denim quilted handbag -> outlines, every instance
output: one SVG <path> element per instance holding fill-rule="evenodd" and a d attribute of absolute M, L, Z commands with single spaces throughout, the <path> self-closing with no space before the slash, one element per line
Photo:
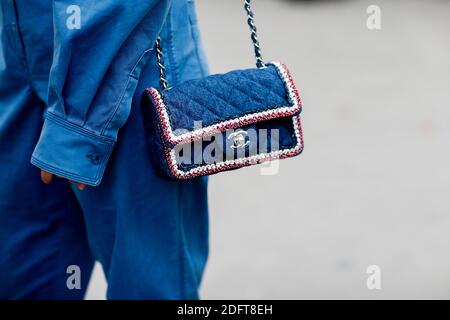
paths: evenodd
<path fill-rule="evenodd" d="M 302 103 L 290 73 L 285 65 L 277 62 L 263 63 L 249 0 L 245 0 L 245 5 L 258 67 L 242 70 L 236 70 L 223 74 L 211 75 L 201 79 L 192 80 L 170 87 L 165 79 L 163 58 L 160 39 L 156 41 L 157 58 L 160 69 L 160 81 L 162 90 L 150 87 L 144 93 L 143 107 L 146 115 L 146 124 L 150 131 L 150 139 L 152 147 L 153 165 L 157 174 L 162 177 L 172 179 L 188 179 L 243 167 L 274 160 L 292 157 L 300 154 L 303 149 L 303 139 L 300 118 Z"/>

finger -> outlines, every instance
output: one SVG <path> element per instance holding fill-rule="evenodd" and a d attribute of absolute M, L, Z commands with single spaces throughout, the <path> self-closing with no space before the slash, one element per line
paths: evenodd
<path fill-rule="evenodd" d="M 41 170 L 41 180 L 46 184 L 50 184 L 52 180 L 53 176 L 54 175 L 50 173 L 43 170 Z"/>
<path fill-rule="evenodd" d="M 79 190 L 84 190 L 85 188 L 85 184 L 81 183 L 77 183 L 77 186 Z"/>

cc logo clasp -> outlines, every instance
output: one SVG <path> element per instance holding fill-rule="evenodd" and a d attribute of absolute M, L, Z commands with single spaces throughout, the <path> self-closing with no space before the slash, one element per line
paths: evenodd
<path fill-rule="evenodd" d="M 228 139 L 233 141 L 233 143 L 230 147 L 234 149 L 242 148 L 246 146 L 251 142 L 247 141 L 246 140 L 246 136 L 249 134 L 245 131 L 240 129 L 239 130 L 232 133 L 228 136 Z"/>

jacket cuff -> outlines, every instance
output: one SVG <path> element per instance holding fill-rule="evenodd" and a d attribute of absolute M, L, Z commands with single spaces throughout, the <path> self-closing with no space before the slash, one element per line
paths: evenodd
<path fill-rule="evenodd" d="M 70 122 L 47 111 L 46 116 L 39 140 L 32 155 L 31 163 L 41 169 L 62 177 L 93 186 L 99 185 L 101 181 L 106 165 L 112 151 L 115 141 L 113 138 L 102 136 Z"/>

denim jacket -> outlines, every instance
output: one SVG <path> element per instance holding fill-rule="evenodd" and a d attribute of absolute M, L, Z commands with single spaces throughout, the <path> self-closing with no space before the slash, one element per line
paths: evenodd
<path fill-rule="evenodd" d="M 43 128 L 31 160 L 34 165 L 56 175 L 94 186 L 99 184 L 116 141 L 119 129 L 124 125 L 130 112 L 131 104 L 134 95 L 142 95 L 135 90 L 143 68 L 147 63 L 156 63 L 153 48 L 157 35 L 161 34 L 169 80 L 173 83 L 183 81 L 187 74 L 191 77 L 200 77 L 206 75 L 207 69 L 199 43 L 196 17 L 193 0 L 53 0 L 53 29 L 54 35 L 53 56 L 48 82 L 47 108 Z M 159 79 L 156 71 L 152 79 Z"/>

